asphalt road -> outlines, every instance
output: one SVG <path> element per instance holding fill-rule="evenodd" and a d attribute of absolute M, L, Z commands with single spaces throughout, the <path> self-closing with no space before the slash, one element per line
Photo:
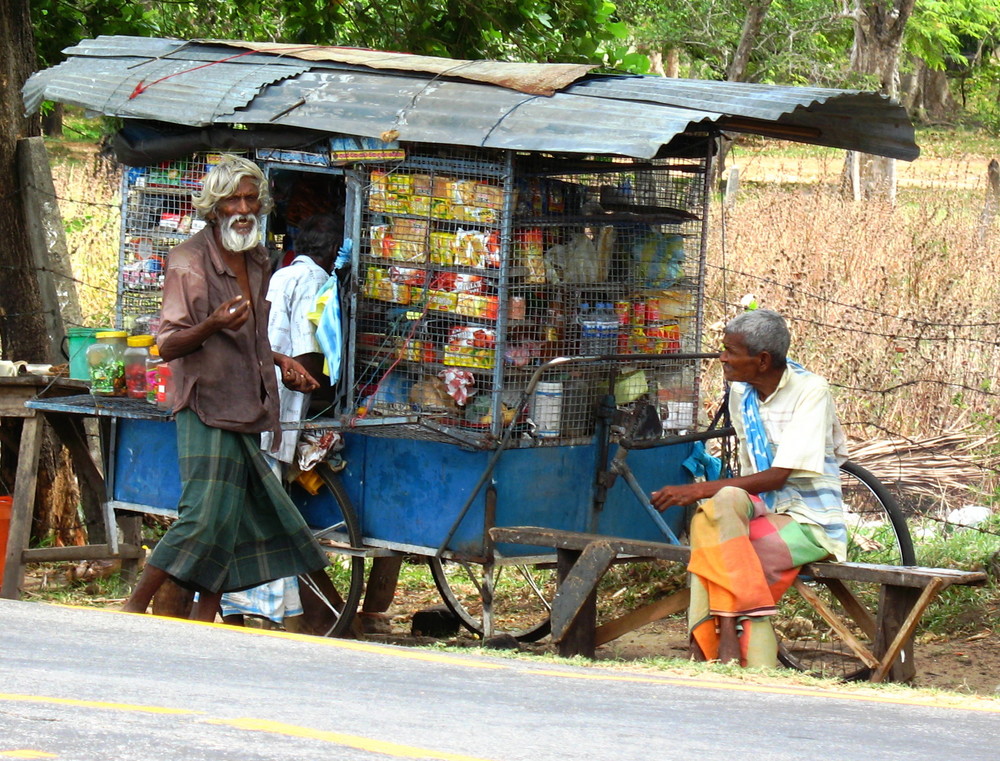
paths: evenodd
<path fill-rule="evenodd" d="M 118 613 L 0 600 L 0 759 L 191 761 L 302 761 L 306 759 L 440 759 L 462 761 L 695 759 L 709 761 L 737 758 L 842 761 L 885 759 L 950 759 L 995 761 L 1000 755 L 1000 704 L 981 703 L 964 707 L 927 704 L 904 690 L 888 690 L 875 695 L 680 677 L 648 672 L 622 671 L 323 639 Z"/>

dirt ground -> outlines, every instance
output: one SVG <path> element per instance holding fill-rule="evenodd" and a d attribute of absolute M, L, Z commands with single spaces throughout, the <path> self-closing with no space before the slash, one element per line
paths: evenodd
<path fill-rule="evenodd" d="M 977 634 L 949 639 L 930 639 L 919 634 L 914 653 L 917 675 L 911 686 L 1000 698 L 1000 635 L 987 630 Z M 596 660 L 628 662 L 651 658 L 686 658 L 687 648 L 685 626 L 682 620 L 673 618 L 653 623 L 598 648 Z M 384 635 L 370 635 L 372 639 L 404 644 L 424 645 L 437 642 L 460 646 L 477 647 L 478 642 L 463 631 L 456 637 L 437 640 L 431 638 L 410 636 L 412 611 L 404 612 L 398 601 L 389 611 L 392 633 Z M 555 647 L 546 640 L 536 644 L 520 646 L 523 651 L 534 653 L 555 653 Z"/>

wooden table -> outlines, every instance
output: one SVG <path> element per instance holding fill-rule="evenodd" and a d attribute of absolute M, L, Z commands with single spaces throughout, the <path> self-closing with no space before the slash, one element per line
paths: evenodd
<path fill-rule="evenodd" d="M 59 410 L 39 409 L 29 405 L 54 403 L 63 398 L 86 396 L 87 384 L 78 380 L 37 376 L 21 376 L 13 378 L 0 378 L 0 418 L 20 418 L 24 421 L 19 448 L 3 581 L 0 587 L 0 598 L 19 599 L 25 563 L 122 558 L 124 570 L 133 572 L 143 554 L 136 535 L 133 542 L 118 544 L 115 523 L 106 519 L 105 527 L 109 541 L 104 544 L 28 549 L 33 514 L 44 423 L 49 425 L 69 451 L 82 487 L 93 490 L 96 494 L 107 495 L 102 465 L 95 461 L 87 444 L 84 421 L 94 410 Z M 110 420 L 101 427 L 105 454 Z M 134 536 L 138 527 L 137 521 L 122 525 Z"/>

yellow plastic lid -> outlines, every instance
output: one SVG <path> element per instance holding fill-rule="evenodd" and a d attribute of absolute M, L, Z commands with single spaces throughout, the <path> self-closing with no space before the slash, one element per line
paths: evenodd
<path fill-rule="evenodd" d="M 152 346 L 155 342 L 153 335 L 135 335 L 127 337 L 127 345 L 130 347 L 147 347 Z"/>
<path fill-rule="evenodd" d="M 96 333 L 96 339 L 109 338 L 127 338 L 127 332 L 123 330 L 112 330 L 108 331 L 104 331 Z"/>

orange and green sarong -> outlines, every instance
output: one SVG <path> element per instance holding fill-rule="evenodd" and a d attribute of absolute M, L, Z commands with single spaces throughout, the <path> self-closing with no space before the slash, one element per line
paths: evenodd
<path fill-rule="evenodd" d="M 778 600 L 793 582 L 801 565 L 827 557 L 829 553 L 814 537 L 814 531 L 822 532 L 821 528 L 799 523 L 789 515 L 768 513 L 764 503 L 741 489 L 727 487 L 699 505 L 691 522 L 690 537 L 692 550 L 688 568 L 691 578 L 691 599 L 688 616 L 690 634 L 708 660 L 718 658 L 717 616 L 738 619 L 743 666 L 773 666 L 776 662 L 776 645 L 769 617 L 775 613 Z"/>

